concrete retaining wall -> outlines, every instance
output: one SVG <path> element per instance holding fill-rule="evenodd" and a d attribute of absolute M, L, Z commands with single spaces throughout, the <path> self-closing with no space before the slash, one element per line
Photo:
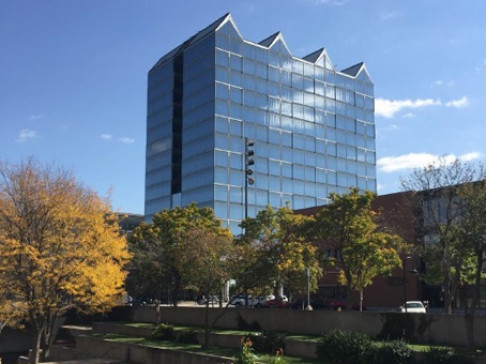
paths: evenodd
<path fill-rule="evenodd" d="M 137 328 L 128 326 L 124 324 L 120 324 L 104 322 L 98 322 L 93 324 L 93 331 L 96 333 L 104 334 L 108 333 L 126 335 L 140 336 L 149 337 L 153 330 L 149 328 Z M 289 339 L 285 339 L 285 354 L 293 356 L 297 356 L 309 358 L 316 358 L 315 352 L 316 350 L 316 343 L 300 341 Z M 239 349 L 241 346 L 241 341 L 242 335 L 232 334 L 210 333 L 209 338 L 209 345 Z M 198 343 L 203 344 L 205 339 L 203 332 L 197 332 Z M 174 332 L 177 334 L 183 332 Z"/>
<path fill-rule="evenodd" d="M 52 361 L 66 361 L 73 360 L 77 359 L 77 352 L 75 348 L 62 346 L 60 345 L 52 345 L 49 351 L 49 357 L 48 359 Z"/>
<path fill-rule="evenodd" d="M 292 333 L 317 335 L 335 329 L 344 329 L 364 333 L 374 337 L 380 333 L 387 318 L 398 314 L 390 313 L 318 311 L 309 312 L 285 309 L 262 309 L 230 308 L 224 313 L 214 326 L 218 328 L 233 329 L 238 327 L 239 316 L 249 324 L 255 321 L 259 323 L 263 330 L 278 331 Z M 415 328 L 415 336 L 421 340 L 452 345 L 467 345 L 467 338 L 465 332 L 464 318 L 459 315 L 447 315 L 437 314 L 431 315 L 409 314 Z M 160 307 L 161 321 L 176 325 L 199 326 L 204 326 L 204 308 L 190 307 Z M 155 322 L 155 308 L 150 306 L 141 306 L 135 310 L 133 320 L 139 322 Z M 477 316 L 475 326 L 476 345 L 486 346 L 486 316 Z M 224 308 L 211 308 L 209 312 L 209 321 L 211 322 L 223 312 Z"/>
<path fill-rule="evenodd" d="M 93 333 L 102 334 L 112 333 L 117 334 L 131 336 L 138 336 L 149 337 L 155 329 L 153 328 L 137 327 L 129 326 L 124 324 L 105 322 L 94 322 L 92 326 L 93 330 Z"/>
<path fill-rule="evenodd" d="M 143 346 L 135 344 L 127 343 L 112 342 L 89 336 L 80 336 L 76 338 L 76 347 L 79 359 L 95 358 L 112 359 L 134 363 L 149 364 L 166 364 L 170 363 L 191 364 L 227 364 L 232 363 L 231 358 L 225 358 L 199 353 L 193 353 L 175 350 Z"/>

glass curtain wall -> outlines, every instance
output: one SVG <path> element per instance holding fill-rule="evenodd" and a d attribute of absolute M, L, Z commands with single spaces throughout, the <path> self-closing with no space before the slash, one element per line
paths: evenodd
<path fill-rule="evenodd" d="M 225 221 L 235 231 L 244 214 L 244 165 L 244 137 L 255 139 L 255 184 L 248 190 L 249 216 L 253 216 L 269 204 L 277 208 L 288 203 L 293 210 L 326 204 L 330 192 L 345 193 L 349 187 L 356 186 L 376 192 L 375 159 L 375 139 L 373 85 L 364 72 L 357 78 L 336 72 L 326 56 L 314 63 L 292 57 L 284 43 L 278 39 L 270 49 L 242 39 L 231 23 L 227 23 L 216 32 L 215 69 L 215 163 L 214 206 L 217 215 Z"/>

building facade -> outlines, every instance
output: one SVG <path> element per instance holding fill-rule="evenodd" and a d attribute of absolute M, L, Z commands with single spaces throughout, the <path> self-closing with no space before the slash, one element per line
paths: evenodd
<path fill-rule="evenodd" d="M 148 95 L 145 206 L 146 219 L 150 220 L 153 214 L 163 209 L 186 205 L 195 201 L 201 206 L 208 206 L 214 209 L 217 216 L 235 232 L 239 232 L 238 225 L 244 216 L 245 137 L 254 140 L 254 184 L 248 188 L 248 211 L 250 216 L 268 205 L 279 207 L 289 204 L 294 210 L 327 204 L 330 192 L 344 193 L 352 186 L 376 192 L 375 132 L 374 115 L 374 87 L 364 64 L 360 63 L 341 71 L 336 70 L 325 49 L 320 49 L 303 58 L 293 57 L 280 32 L 257 43 L 246 40 L 242 37 L 231 16 L 227 14 L 161 58 L 150 71 L 148 77 Z"/>

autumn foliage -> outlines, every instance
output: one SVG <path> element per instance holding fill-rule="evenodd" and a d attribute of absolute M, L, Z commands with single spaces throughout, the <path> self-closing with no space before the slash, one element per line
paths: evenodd
<path fill-rule="evenodd" d="M 49 167 L 41 166 L 30 160 L 19 165 L 0 164 L 0 306 L 7 307 L 0 321 L 7 324 L 23 319 L 31 326 L 35 334 L 34 351 L 34 361 L 39 362 L 39 347 L 46 353 L 52 340 L 52 330 L 57 319 L 70 308 L 77 307 L 87 311 L 101 311 L 111 307 L 121 296 L 125 274 L 122 268 L 129 257 L 125 239 L 120 233 L 115 216 L 111 214 L 109 206 L 93 192 L 79 185 L 69 173 Z"/>

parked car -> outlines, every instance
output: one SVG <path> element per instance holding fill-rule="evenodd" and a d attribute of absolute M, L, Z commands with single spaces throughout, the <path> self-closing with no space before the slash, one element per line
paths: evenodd
<path fill-rule="evenodd" d="M 289 308 L 290 306 L 290 302 L 289 302 L 287 297 L 286 296 L 282 296 L 274 299 L 265 301 L 262 306 L 262 307 L 267 308 Z"/>
<path fill-rule="evenodd" d="M 347 309 L 347 305 L 345 301 L 337 300 L 332 300 L 328 303 L 331 308 L 335 310 L 343 310 Z M 360 307 L 359 308 L 359 304 L 354 303 L 356 304 L 352 304 L 351 309 L 359 311 Z M 363 307 L 362 308 L 364 312 L 366 309 L 366 307 L 363 303 Z"/>
<path fill-rule="evenodd" d="M 345 302 L 340 300 L 331 300 L 330 302 L 329 300 L 329 305 L 332 309 L 337 310 L 345 310 L 347 306 Z"/>
<path fill-rule="evenodd" d="M 267 301 L 274 300 L 276 296 L 272 295 L 263 295 L 256 298 L 254 303 L 254 307 L 261 308 Z"/>
<path fill-rule="evenodd" d="M 196 302 L 200 305 L 205 305 L 209 299 L 209 304 L 212 305 L 218 304 L 219 302 L 219 297 L 215 295 L 212 295 L 207 298 L 204 296 Z"/>
<path fill-rule="evenodd" d="M 237 307 L 246 305 L 246 296 L 241 294 L 232 297 L 229 302 L 229 305 L 233 305 Z M 252 296 L 248 296 L 248 305 L 249 307 L 253 307 L 255 305 L 255 301 L 256 301 Z"/>
<path fill-rule="evenodd" d="M 406 301 L 405 304 L 399 307 L 399 312 L 404 313 L 421 313 L 425 314 L 426 313 L 426 309 L 424 305 L 421 301 Z"/>
<path fill-rule="evenodd" d="M 305 309 L 307 305 L 307 300 L 305 299 L 298 299 L 294 301 L 293 301 L 290 306 L 291 309 Z M 318 310 L 326 308 L 326 305 L 325 305 L 321 302 L 311 300 L 310 303 L 312 307 L 314 310 Z"/>

